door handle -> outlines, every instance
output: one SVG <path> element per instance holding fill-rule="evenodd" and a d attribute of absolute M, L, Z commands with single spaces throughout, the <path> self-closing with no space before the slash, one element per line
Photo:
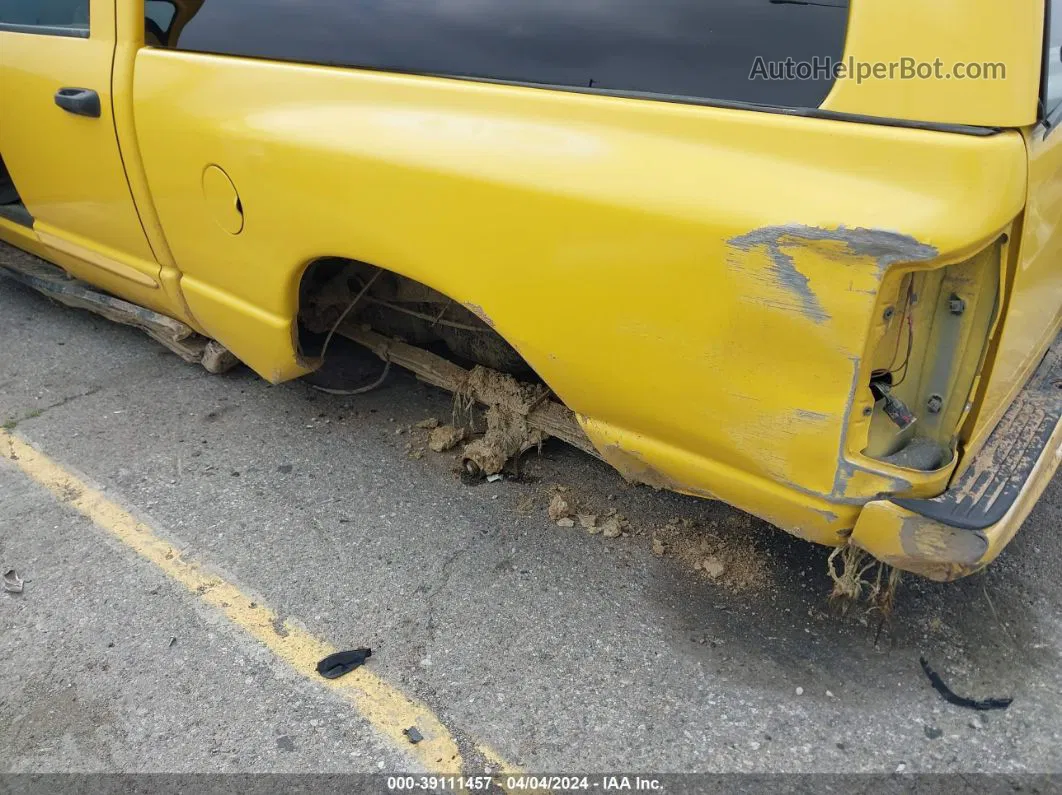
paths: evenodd
<path fill-rule="evenodd" d="M 59 88 L 56 93 L 54 99 L 57 106 L 73 114 L 96 118 L 101 116 L 101 108 L 99 96 L 96 91 L 89 89 L 69 87 Z"/>

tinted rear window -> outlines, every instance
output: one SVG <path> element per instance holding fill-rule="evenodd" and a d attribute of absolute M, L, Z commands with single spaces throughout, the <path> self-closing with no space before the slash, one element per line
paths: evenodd
<path fill-rule="evenodd" d="M 755 60 L 807 62 L 842 56 L 848 17 L 848 0 L 205 0 L 169 46 L 183 50 L 404 72 L 640 93 L 807 108 L 820 105 L 833 81 L 824 75 L 818 79 L 767 81 L 750 77 Z"/>
<path fill-rule="evenodd" d="M 0 23 L 21 26 L 62 28 L 67 27 L 88 29 L 89 23 L 89 0 L 0 0 Z"/>

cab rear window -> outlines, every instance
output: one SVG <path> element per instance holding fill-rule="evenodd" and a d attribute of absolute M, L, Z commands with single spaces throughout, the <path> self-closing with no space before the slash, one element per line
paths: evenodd
<path fill-rule="evenodd" d="M 89 0 L 0 0 L 0 29 L 4 28 L 46 33 L 53 29 L 89 30 Z"/>
<path fill-rule="evenodd" d="M 191 15 L 165 45 L 179 50 L 410 73 L 500 81 L 698 101 L 752 103 L 795 108 L 814 108 L 821 104 L 833 82 L 826 69 L 811 79 L 763 80 L 753 75 L 756 61 L 821 63 L 842 56 L 848 18 L 848 0 L 297 0 L 185 0 L 179 5 Z"/>

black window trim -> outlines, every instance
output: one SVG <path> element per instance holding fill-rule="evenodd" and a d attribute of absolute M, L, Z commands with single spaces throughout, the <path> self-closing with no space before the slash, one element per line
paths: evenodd
<path fill-rule="evenodd" d="M 473 82 L 534 88 L 610 97 L 658 101 L 679 104 L 768 113 L 783 115 L 877 125 L 882 126 L 945 132 L 981 137 L 993 136 L 1003 131 L 998 127 L 917 121 L 829 110 L 821 108 L 796 108 L 736 101 L 647 92 L 626 91 L 618 89 L 602 89 L 562 84 L 558 85 L 447 74 L 408 73 L 424 76 L 463 80 Z M 401 72 L 387 72 L 397 74 Z"/>
<path fill-rule="evenodd" d="M 90 32 L 88 27 L 72 26 L 32 25 L 0 22 L 0 31 L 24 34 L 78 38 L 89 38 Z"/>

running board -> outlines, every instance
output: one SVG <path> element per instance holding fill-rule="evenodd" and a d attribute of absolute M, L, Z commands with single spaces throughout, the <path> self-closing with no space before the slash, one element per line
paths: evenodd
<path fill-rule="evenodd" d="M 893 499 L 894 504 L 952 527 L 970 530 L 982 530 L 999 522 L 1017 499 L 1049 441 L 1062 415 L 1062 333 L 1056 339 L 1029 382 L 1016 398 L 973 461 L 944 494 L 932 499 Z"/>
<path fill-rule="evenodd" d="M 211 373 L 222 373 L 236 365 L 239 360 L 218 342 L 202 336 L 185 324 L 149 309 L 99 291 L 88 284 L 72 277 L 60 268 L 7 244 L 0 244 L 0 274 L 19 282 L 66 306 L 87 310 L 118 323 L 138 328 L 189 363 L 201 364 Z"/>

